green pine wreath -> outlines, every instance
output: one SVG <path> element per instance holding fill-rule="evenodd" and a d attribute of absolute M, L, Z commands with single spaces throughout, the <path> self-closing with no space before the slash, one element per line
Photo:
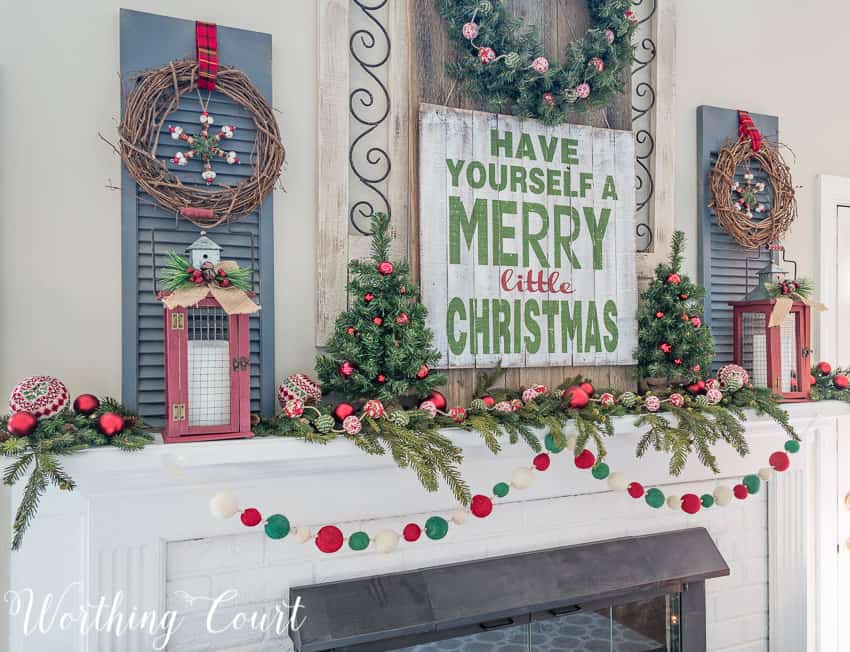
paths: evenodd
<path fill-rule="evenodd" d="M 631 39 L 639 20 L 629 0 L 588 0 L 590 26 L 582 38 L 568 46 L 563 63 L 550 63 L 542 54 L 543 50 L 536 28 L 523 29 L 523 21 L 511 15 L 503 3 L 496 0 L 435 0 L 446 25 L 451 40 L 460 54 L 458 60 L 447 65 L 447 72 L 462 84 L 463 90 L 473 98 L 484 101 L 493 112 L 509 112 L 520 117 L 536 118 L 547 124 L 563 123 L 569 114 L 606 106 L 613 96 L 625 90 L 624 78 L 630 69 L 633 53 Z"/>

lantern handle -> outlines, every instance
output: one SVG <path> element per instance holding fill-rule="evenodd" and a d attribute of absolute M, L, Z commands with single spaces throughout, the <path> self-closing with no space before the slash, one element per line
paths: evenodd
<path fill-rule="evenodd" d="M 750 261 L 757 262 L 762 262 L 763 259 L 761 250 L 756 250 L 755 256 L 749 256 L 745 257 L 745 290 L 744 295 L 746 296 L 750 291 L 749 284 L 750 276 L 749 269 L 750 265 Z"/>

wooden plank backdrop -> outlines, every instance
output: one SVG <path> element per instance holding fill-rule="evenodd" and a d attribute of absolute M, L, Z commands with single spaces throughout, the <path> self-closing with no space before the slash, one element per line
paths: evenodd
<path fill-rule="evenodd" d="M 407 35 L 409 73 L 408 78 L 408 198 L 405 207 L 408 211 L 409 254 L 412 268 L 416 274 L 422 263 L 419 250 L 418 180 L 418 116 L 420 103 L 428 103 L 458 108 L 486 110 L 460 93 L 456 82 L 445 73 L 445 63 L 456 56 L 433 0 L 408 0 Z M 535 25 L 542 36 L 545 54 L 551 60 L 560 60 L 566 47 L 588 28 L 587 0 L 507 0 L 507 4 L 514 14 L 523 18 L 527 25 Z M 597 386 L 631 390 L 636 385 L 633 367 L 550 366 L 508 369 L 505 379 L 506 387 L 526 386 L 538 382 L 551 387 L 558 385 L 567 375 L 588 376 Z M 626 92 L 614 99 L 607 108 L 572 116 L 570 123 L 631 130 L 631 94 L 628 86 Z M 479 368 L 450 370 L 446 394 L 451 403 L 466 403 L 471 399 Z M 395 220 L 404 217 L 393 208 Z"/>

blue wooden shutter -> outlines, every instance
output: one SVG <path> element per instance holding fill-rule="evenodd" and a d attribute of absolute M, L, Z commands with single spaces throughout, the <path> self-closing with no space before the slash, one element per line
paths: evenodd
<path fill-rule="evenodd" d="M 162 270 L 169 249 L 181 253 L 199 235 L 199 228 L 154 204 L 123 169 L 122 174 L 122 306 L 123 402 L 137 409 L 148 423 L 161 423 L 164 415 L 163 310 L 155 295 L 154 274 Z M 208 235 L 223 247 L 223 258 L 254 269 L 254 287 L 263 309 L 250 317 L 251 373 L 251 411 L 269 414 L 275 410 L 272 197 L 270 193 L 258 212 L 210 230 Z M 122 9 L 120 14 L 121 32 L 121 74 L 125 92 L 131 92 L 139 73 L 166 65 L 170 60 L 194 57 L 195 23 L 191 21 Z M 271 35 L 218 26 L 219 57 L 222 64 L 241 68 L 271 103 Z M 227 148 L 237 151 L 243 163 L 231 167 L 216 161 L 217 182 L 234 184 L 251 174 L 251 152 L 255 136 L 254 124 L 247 112 L 221 93 L 213 93 L 207 106 L 217 125 L 234 124 L 238 130 Z M 157 155 L 167 160 L 183 145 L 171 140 L 167 130 L 168 125 L 180 125 L 190 134 L 199 130 L 200 101 L 197 94 L 185 94 L 179 107 L 164 124 Z M 194 161 L 177 173 L 183 183 L 202 185 L 199 162 Z"/>
<path fill-rule="evenodd" d="M 716 159 L 718 150 L 726 143 L 737 139 L 738 111 L 707 106 L 699 106 L 697 116 L 698 162 L 697 206 L 700 218 L 699 260 L 699 281 L 706 289 L 704 320 L 710 325 L 715 344 L 715 361 L 712 369 L 732 361 L 732 309 L 728 302 L 742 299 L 755 285 L 757 272 L 768 262 L 768 251 L 748 249 L 738 245 L 717 222 L 708 206 L 712 199 L 709 184 L 709 172 Z M 766 140 L 778 141 L 778 117 L 750 113 L 755 124 Z M 766 181 L 766 176 L 756 164 L 751 169 L 757 180 Z M 743 174 L 739 172 L 740 178 L 743 182 Z"/>

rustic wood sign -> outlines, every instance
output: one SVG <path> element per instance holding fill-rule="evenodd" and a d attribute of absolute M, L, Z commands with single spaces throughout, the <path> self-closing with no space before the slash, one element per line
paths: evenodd
<path fill-rule="evenodd" d="M 516 117 L 423 104 L 420 108 L 420 248 L 422 296 L 444 365 L 449 368 L 490 366 L 500 359 L 505 366 L 631 365 L 637 341 L 636 326 L 634 143 L 631 132 L 567 124 L 552 126 Z"/>

